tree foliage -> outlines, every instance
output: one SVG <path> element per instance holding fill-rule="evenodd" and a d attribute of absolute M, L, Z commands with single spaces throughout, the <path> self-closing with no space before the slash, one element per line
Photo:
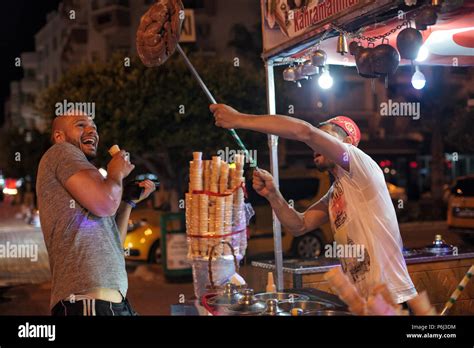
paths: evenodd
<path fill-rule="evenodd" d="M 239 150 L 227 131 L 216 127 L 208 108 L 209 102 L 179 56 L 175 55 L 162 66 L 155 68 L 147 68 L 138 60 L 132 60 L 130 67 L 124 66 L 123 58 L 115 56 L 108 62 L 81 65 L 65 74 L 59 82 L 45 92 L 40 101 L 39 108 L 44 117 L 52 118 L 55 114 L 55 104 L 64 100 L 71 102 L 95 102 L 95 121 L 98 126 L 100 137 L 99 160 L 106 161 L 106 149 L 115 143 L 130 152 L 135 159 L 150 170 L 157 171 L 162 179 L 168 179 L 178 187 L 183 183 L 193 151 L 203 151 L 208 158 L 228 145 L 230 149 Z M 214 59 L 199 57 L 190 57 L 194 64 L 218 102 L 226 103 L 243 112 L 252 113 L 264 113 L 266 103 L 263 73 L 259 74 Z M 254 133 L 239 131 L 249 148 L 256 149 L 266 144 L 265 138 Z"/>

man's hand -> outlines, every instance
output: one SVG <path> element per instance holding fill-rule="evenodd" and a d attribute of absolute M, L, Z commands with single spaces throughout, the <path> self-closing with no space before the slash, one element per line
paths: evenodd
<path fill-rule="evenodd" d="M 134 165 L 130 163 L 129 157 L 127 153 L 123 150 L 115 154 L 112 158 L 110 162 L 108 163 L 107 168 L 108 177 L 119 182 L 126 178 L 135 167 Z"/>
<path fill-rule="evenodd" d="M 253 187 L 256 192 L 260 195 L 268 199 L 272 197 L 277 191 L 272 175 L 267 171 L 260 169 L 256 169 L 253 173 Z"/>
<path fill-rule="evenodd" d="M 149 197 L 150 194 L 156 190 L 156 186 L 153 181 L 149 180 L 144 180 L 139 183 L 138 186 L 145 188 L 144 189 L 138 200 L 134 200 L 134 203 L 138 203 Z"/>
<path fill-rule="evenodd" d="M 229 106 L 224 104 L 211 104 L 210 107 L 210 111 L 214 114 L 215 120 L 215 125 L 223 128 L 230 129 L 239 128 L 239 121 L 246 116 Z"/>

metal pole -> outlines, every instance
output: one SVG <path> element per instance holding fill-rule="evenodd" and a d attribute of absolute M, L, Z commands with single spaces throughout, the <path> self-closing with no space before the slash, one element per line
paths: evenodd
<path fill-rule="evenodd" d="M 177 44 L 177 51 L 180 53 L 184 60 L 186 65 L 189 69 L 206 95 L 209 100 L 211 104 L 217 104 L 217 103 L 214 97 L 209 90 L 206 85 L 203 81 L 191 62 L 179 44 Z"/>
<path fill-rule="evenodd" d="M 283 265 L 282 248 L 281 229 L 281 225 L 275 213 L 273 211 L 273 224 L 274 246 L 275 265 L 276 273 L 276 283 L 277 291 L 283 291 Z M 275 93 L 274 74 L 273 61 L 266 61 L 265 63 L 267 84 L 267 97 L 268 113 L 271 115 L 276 115 Z M 272 135 L 268 135 L 268 142 L 270 157 L 270 167 L 277 190 L 279 187 L 279 177 L 278 154 L 278 136 Z"/>
<path fill-rule="evenodd" d="M 217 102 L 212 94 L 209 90 L 204 82 L 183 50 L 179 44 L 177 44 L 177 50 L 181 55 L 184 60 L 186 65 L 200 86 L 207 97 L 211 104 L 217 104 Z M 256 161 L 252 158 L 249 152 L 238 135 L 234 129 L 228 129 L 234 139 L 237 143 L 240 148 L 244 151 L 245 156 L 249 161 L 251 163 L 251 167 L 256 167 L 257 165 Z"/>

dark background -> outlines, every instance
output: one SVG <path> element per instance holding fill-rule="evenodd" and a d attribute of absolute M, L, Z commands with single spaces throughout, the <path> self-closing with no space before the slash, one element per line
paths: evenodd
<path fill-rule="evenodd" d="M 60 0 L 15 0 L 2 2 L 2 10 L 0 13 L 0 49 L 2 53 L 0 57 L 0 65 L 2 68 L 2 76 L 0 88 L 0 128 L 4 120 L 4 102 L 9 93 L 9 87 L 10 81 L 21 79 L 24 70 L 20 67 L 15 67 L 15 58 L 20 56 L 20 53 L 34 50 L 34 35 L 46 22 L 46 15 L 51 11 L 56 10 Z"/>

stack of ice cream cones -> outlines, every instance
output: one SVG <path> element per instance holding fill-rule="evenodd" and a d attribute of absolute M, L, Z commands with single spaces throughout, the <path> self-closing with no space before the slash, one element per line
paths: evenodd
<path fill-rule="evenodd" d="M 196 151 L 190 164 L 190 173 L 189 192 L 185 194 L 186 206 L 186 222 L 189 244 L 188 257 L 209 257 L 210 250 L 215 246 L 214 253 L 211 257 L 231 254 L 230 247 L 223 247 L 223 241 L 229 242 L 237 254 L 245 252 L 247 244 L 245 233 L 236 233 L 245 229 L 244 203 L 243 178 L 244 168 L 244 158 L 240 155 L 235 156 L 235 166 L 230 166 L 218 156 L 213 156 L 211 160 L 202 160 L 202 153 Z"/>

